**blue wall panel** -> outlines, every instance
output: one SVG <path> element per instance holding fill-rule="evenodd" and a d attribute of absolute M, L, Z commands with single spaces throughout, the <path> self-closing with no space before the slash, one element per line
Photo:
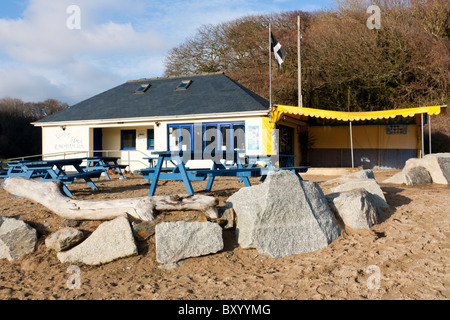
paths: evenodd
<path fill-rule="evenodd" d="M 373 169 L 374 167 L 383 168 L 402 169 L 409 158 L 415 158 L 417 155 L 417 149 L 353 149 L 354 159 L 354 166 L 366 169 Z M 308 161 L 311 166 L 316 167 L 351 167 L 352 165 L 350 149 L 308 149 Z"/>

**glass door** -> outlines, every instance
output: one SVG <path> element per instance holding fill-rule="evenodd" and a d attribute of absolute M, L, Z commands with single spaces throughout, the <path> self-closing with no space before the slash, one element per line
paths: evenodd
<path fill-rule="evenodd" d="M 220 124 L 218 125 L 219 139 L 219 150 L 224 151 L 228 151 L 233 150 L 232 143 L 232 138 L 231 125 L 229 124 Z"/>

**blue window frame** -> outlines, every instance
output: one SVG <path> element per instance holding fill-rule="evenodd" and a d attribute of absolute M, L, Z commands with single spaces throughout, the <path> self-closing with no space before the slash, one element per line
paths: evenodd
<path fill-rule="evenodd" d="M 193 130 L 194 124 L 176 124 L 174 125 L 168 125 L 168 150 L 180 150 L 187 151 L 194 150 L 194 139 Z"/>
<path fill-rule="evenodd" d="M 154 129 L 148 129 L 147 132 L 147 149 L 150 150 L 154 150 Z"/>
<path fill-rule="evenodd" d="M 204 150 L 208 147 L 208 150 L 245 150 L 245 122 L 216 122 L 212 123 L 182 124 L 169 125 L 168 128 L 168 150 Z"/>
<path fill-rule="evenodd" d="M 121 130 L 121 150 L 136 150 L 136 130 Z"/>
<path fill-rule="evenodd" d="M 221 134 L 219 136 L 220 140 L 219 143 L 219 147 L 223 150 L 245 150 L 245 122 L 232 122 L 230 123 L 218 123 L 218 130 Z"/>

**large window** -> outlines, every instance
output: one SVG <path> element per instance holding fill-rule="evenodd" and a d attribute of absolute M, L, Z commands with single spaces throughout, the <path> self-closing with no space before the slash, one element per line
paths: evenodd
<path fill-rule="evenodd" d="M 169 150 L 181 150 L 185 151 L 194 150 L 245 150 L 245 122 L 224 122 L 222 123 L 180 124 L 168 125 L 169 131 Z"/>
<path fill-rule="evenodd" d="M 121 150 L 136 150 L 136 130 L 121 130 Z"/>
<path fill-rule="evenodd" d="M 168 125 L 169 135 L 169 150 L 178 150 L 189 151 L 194 149 L 193 146 L 194 141 L 193 132 L 193 124 L 179 124 L 175 125 Z"/>

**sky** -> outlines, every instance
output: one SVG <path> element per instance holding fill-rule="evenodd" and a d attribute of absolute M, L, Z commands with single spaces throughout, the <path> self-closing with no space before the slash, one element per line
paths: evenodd
<path fill-rule="evenodd" d="M 164 59 L 170 49 L 182 43 L 190 36 L 195 35 L 197 29 L 204 24 L 217 24 L 250 15 L 273 13 L 295 10 L 312 11 L 333 6 L 333 0 L 183 0 L 8 0 L 0 2 L 0 98 L 8 97 L 37 102 L 52 98 L 72 105 L 130 80 L 145 78 L 162 77 L 164 73 Z"/>

